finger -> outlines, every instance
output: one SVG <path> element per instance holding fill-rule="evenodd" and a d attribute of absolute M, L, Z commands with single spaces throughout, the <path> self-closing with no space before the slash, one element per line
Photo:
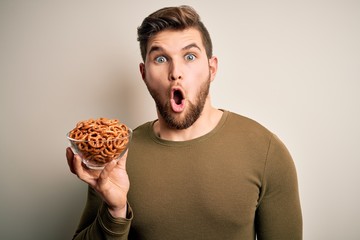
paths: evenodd
<path fill-rule="evenodd" d="M 67 162 L 71 172 L 75 174 L 74 168 L 73 166 L 73 162 L 74 154 L 69 146 L 67 149 L 66 147 L 66 154 Z"/>
<path fill-rule="evenodd" d="M 73 158 L 73 169 L 75 174 L 82 180 L 86 182 L 85 173 L 84 168 L 82 164 L 82 160 L 79 155 L 75 154 Z"/>

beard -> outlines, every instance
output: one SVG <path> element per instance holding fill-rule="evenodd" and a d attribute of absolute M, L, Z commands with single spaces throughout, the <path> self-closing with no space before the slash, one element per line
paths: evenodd
<path fill-rule="evenodd" d="M 194 102 L 187 100 L 187 105 L 184 114 L 186 116 L 178 116 L 181 114 L 174 114 L 171 107 L 170 100 L 168 100 L 164 103 L 161 102 L 160 94 L 153 89 L 148 88 L 149 91 L 155 102 L 157 110 L 166 123 L 169 128 L 179 130 L 186 129 L 192 125 L 200 116 L 202 112 L 205 105 L 206 100 L 209 93 L 210 85 L 210 74 L 208 79 L 201 85 Z"/>

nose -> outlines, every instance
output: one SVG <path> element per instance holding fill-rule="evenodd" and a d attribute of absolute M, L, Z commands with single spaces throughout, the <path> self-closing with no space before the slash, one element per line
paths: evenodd
<path fill-rule="evenodd" d="M 169 75 L 169 80 L 172 81 L 178 80 L 182 79 L 182 76 L 181 67 L 179 63 L 172 62 L 171 66 L 170 64 Z"/>

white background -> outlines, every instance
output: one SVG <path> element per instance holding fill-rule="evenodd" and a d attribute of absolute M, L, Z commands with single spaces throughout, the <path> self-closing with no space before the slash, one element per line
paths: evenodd
<path fill-rule="evenodd" d="M 267 1 L 195 1 L 111 1 L 52 1 L 0 0 L 0 7 L 0 182 L 0 239 L 70 239 L 77 225 L 86 197 L 86 186 L 69 172 L 65 158 L 66 132 L 72 129 L 77 121 L 97 117 L 118 118 L 132 128 L 156 117 L 154 105 L 140 77 L 138 66 L 141 60 L 135 31 L 145 16 L 162 7 L 171 5 L 190 4 L 197 9 L 213 37 L 214 53 L 219 59 L 219 71 L 211 90 L 213 105 L 230 110 L 257 120 L 278 135 L 288 147 L 294 159 L 298 173 L 304 223 L 304 240 L 360 239 L 360 186 L 359 168 L 360 130 L 360 1 L 343 0 Z"/>

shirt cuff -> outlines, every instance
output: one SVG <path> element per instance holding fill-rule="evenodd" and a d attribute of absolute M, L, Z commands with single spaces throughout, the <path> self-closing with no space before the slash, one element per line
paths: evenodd
<path fill-rule="evenodd" d="M 104 203 L 100 206 L 99 213 L 98 222 L 103 230 L 107 233 L 111 235 L 117 236 L 121 236 L 128 235 L 133 217 L 133 212 L 129 204 L 127 202 L 127 209 L 126 218 L 114 218 L 110 213 L 106 204 Z"/>

